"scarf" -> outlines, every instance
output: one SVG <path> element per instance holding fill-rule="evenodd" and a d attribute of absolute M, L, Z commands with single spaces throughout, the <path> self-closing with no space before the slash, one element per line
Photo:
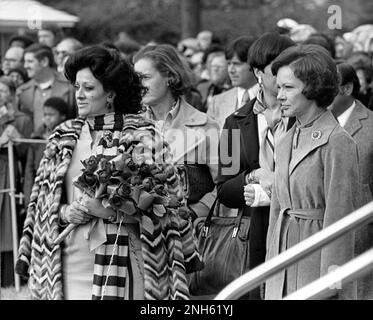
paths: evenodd
<path fill-rule="evenodd" d="M 63 123 L 57 127 L 50 138 L 36 174 L 20 244 L 16 272 L 21 275 L 29 277 L 29 288 L 34 298 L 39 299 L 63 299 L 61 255 L 61 245 L 54 245 L 53 241 L 60 232 L 58 221 L 58 211 L 61 200 L 63 181 L 71 160 L 73 151 L 85 120 L 78 118 Z M 153 221 L 154 227 L 154 233 L 147 232 L 140 223 L 140 236 L 144 265 L 144 299 L 189 299 L 189 293 L 186 273 L 201 269 L 201 262 L 192 231 L 191 221 L 182 219 L 176 210 L 171 210 L 166 219 Z M 154 157 L 162 156 L 165 161 L 173 161 L 168 146 L 156 129 L 153 121 L 146 119 L 140 115 L 127 115 L 118 120 L 118 115 L 111 114 L 87 120 L 91 128 L 101 130 L 112 130 L 112 140 L 104 133 L 99 143 L 102 149 L 101 154 L 113 156 L 114 150 L 120 149 L 122 140 L 128 141 L 128 137 L 136 131 L 151 133 L 155 141 L 154 145 L 164 144 L 162 150 L 155 150 Z M 107 243 L 97 249 L 112 254 L 111 245 Z M 126 231 L 122 226 L 120 233 L 125 243 Z M 100 276 L 99 272 L 94 268 L 96 275 Z M 101 283 L 104 278 L 101 270 Z M 116 132 L 120 132 L 118 140 Z M 118 233 L 118 225 L 114 228 Z M 117 251 L 117 255 L 121 255 L 121 251 Z M 96 292 L 101 292 L 99 287 Z"/>
<path fill-rule="evenodd" d="M 265 101 L 264 96 L 262 85 L 259 90 L 254 104 L 253 109 L 254 114 L 263 114 L 267 122 L 267 126 L 264 132 L 264 136 L 260 139 L 259 154 L 259 161 L 260 167 L 270 171 L 274 171 L 275 155 L 275 146 L 278 142 L 283 136 L 286 132 L 286 124 L 284 119 L 281 115 L 281 111 L 279 107 L 273 108 L 275 109 L 270 109 Z M 269 133 L 272 135 L 273 139 L 271 139 Z"/>

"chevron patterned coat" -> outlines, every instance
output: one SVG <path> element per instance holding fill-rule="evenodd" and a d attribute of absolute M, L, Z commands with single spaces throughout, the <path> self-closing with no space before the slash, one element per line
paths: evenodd
<path fill-rule="evenodd" d="M 85 120 L 78 118 L 63 123 L 57 128 L 49 139 L 44 155 L 35 178 L 19 250 L 19 256 L 15 270 L 21 275 L 29 277 L 29 288 L 34 298 L 41 299 L 63 299 L 61 253 L 60 245 L 54 245 L 53 241 L 60 232 L 58 221 L 58 212 L 61 201 L 64 179 L 65 174 L 69 166 L 74 148 L 81 132 Z M 140 227 L 140 235 L 144 265 L 144 297 L 149 300 L 174 299 L 189 299 L 189 294 L 186 273 L 194 271 L 200 267 L 200 257 L 193 240 L 191 225 L 189 221 L 181 219 L 176 212 L 169 214 L 167 221 L 156 223 L 153 234 L 148 233 Z M 126 116 L 123 132 L 127 126 L 138 127 L 150 126 L 150 130 L 154 131 L 154 125 L 149 120 L 145 120 L 140 116 Z M 164 151 L 168 152 L 166 146 Z"/>

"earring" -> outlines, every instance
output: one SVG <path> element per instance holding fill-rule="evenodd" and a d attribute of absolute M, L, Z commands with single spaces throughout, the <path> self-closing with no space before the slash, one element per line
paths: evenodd
<path fill-rule="evenodd" d="M 262 85 L 262 78 L 260 75 L 258 78 L 258 83 L 261 87 Z"/>

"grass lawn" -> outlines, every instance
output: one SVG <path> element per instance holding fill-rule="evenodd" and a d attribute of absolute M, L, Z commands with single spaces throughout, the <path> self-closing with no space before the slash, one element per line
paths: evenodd
<path fill-rule="evenodd" d="M 27 286 L 22 286 L 20 292 L 16 292 L 15 287 L 13 287 L 1 288 L 0 300 L 31 300 L 31 297 L 29 292 Z"/>

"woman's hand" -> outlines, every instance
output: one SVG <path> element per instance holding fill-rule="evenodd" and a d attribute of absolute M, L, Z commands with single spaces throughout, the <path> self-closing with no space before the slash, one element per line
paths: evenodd
<path fill-rule="evenodd" d="M 247 206 L 251 206 L 253 204 L 255 197 L 255 190 L 252 184 L 246 184 L 248 185 L 244 186 L 244 194 L 245 202 Z"/>
<path fill-rule="evenodd" d="M 75 201 L 77 200 L 73 201 L 71 205 L 68 205 L 64 213 L 63 219 L 70 223 L 75 224 L 84 224 L 88 222 L 88 221 L 92 219 L 92 216 L 88 214 L 88 209 L 86 208 L 77 201 Z"/>
<path fill-rule="evenodd" d="M 112 219 L 116 217 L 116 213 L 111 208 L 107 208 L 103 207 L 103 206 L 100 199 L 91 198 L 89 195 L 85 194 L 84 193 L 80 201 L 81 205 L 88 211 L 86 211 L 89 215 L 101 218 L 108 219 Z"/>

